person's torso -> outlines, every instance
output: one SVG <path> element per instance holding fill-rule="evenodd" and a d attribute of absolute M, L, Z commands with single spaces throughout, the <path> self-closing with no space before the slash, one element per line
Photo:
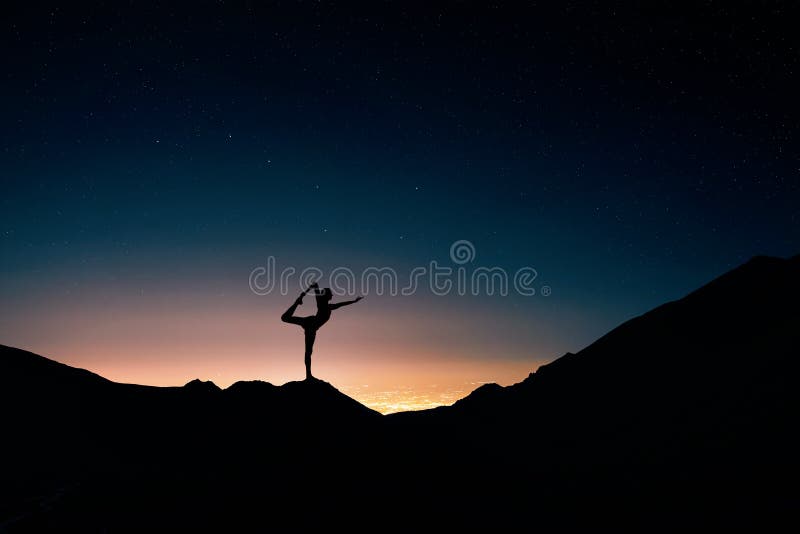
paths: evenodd
<path fill-rule="evenodd" d="M 331 314 L 331 310 L 327 309 L 322 309 L 317 311 L 316 318 L 317 328 L 321 327 L 324 324 L 330 319 Z"/>

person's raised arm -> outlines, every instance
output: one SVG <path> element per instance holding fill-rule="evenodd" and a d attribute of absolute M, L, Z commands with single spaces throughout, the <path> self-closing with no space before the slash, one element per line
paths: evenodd
<path fill-rule="evenodd" d="M 330 310 L 334 310 L 343 306 L 350 305 L 362 300 L 363 297 L 360 296 L 355 299 L 350 301 L 345 301 L 337 303 L 330 304 L 329 307 Z"/>

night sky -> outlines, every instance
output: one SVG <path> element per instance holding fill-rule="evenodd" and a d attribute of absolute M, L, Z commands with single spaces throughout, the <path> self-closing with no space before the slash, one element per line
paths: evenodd
<path fill-rule="evenodd" d="M 2 18 L 0 270 L 0 341 L 95 371 L 115 381 L 178 386 L 197 376 L 225 386 L 238 379 L 284 382 L 302 377 L 302 331 L 278 319 L 300 290 L 296 281 L 289 295 L 250 292 L 249 274 L 273 255 L 279 268 L 390 267 L 404 273 L 433 261 L 452 266 L 450 244 L 464 238 L 477 252 L 469 267 L 536 268 L 536 295 L 375 295 L 338 312 L 319 333 L 314 362 L 317 375 L 382 411 L 451 402 L 483 382 L 511 383 L 567 351 L 577 351 L 624 320 L 675 299 L 756 254 L 788 256 L 800 253 L 799 60 L 798 7 L 776 2 L 733 7 L 722 1 L 645 7 L 603 2 L 561 3 L 552 8 L 474 8 L 461 4 L 418 10 L 378 1 L 340 9 L 315 3 L 265 5 L 251 2 L 188 7 L 7 7 Z M 315 312 L 311 298 L 300 312 Z"/>

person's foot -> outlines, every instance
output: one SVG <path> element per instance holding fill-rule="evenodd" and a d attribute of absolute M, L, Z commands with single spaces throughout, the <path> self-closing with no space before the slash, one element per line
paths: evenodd
<path fill-rule="evenodd" d="M 296 299 L 295 304 L 298 305 L 302 305 L 303 303 L 303 297 L 305 296 L 305 292 L 304 292 Z"/>

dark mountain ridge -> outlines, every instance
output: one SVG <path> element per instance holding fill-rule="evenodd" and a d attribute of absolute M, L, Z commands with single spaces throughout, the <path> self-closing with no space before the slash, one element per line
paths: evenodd
<path fill-rule="evenodd" d="M 676 523 L 698 517 L 717 526 L 727 523 L 763 525 L 770 519 L 786 520 L 797 499 L 798 441 L 793 432 L 800 405 L 797 384 L 800 349 L 800 257 L 785 259 L 758 257 L 678 300 L 627 321 L 581 351 L 561 357 L 513 386 L 484 385 L 452 406 L 382 417 L 322 381 L 287 383 L 279 387 L 262 381 L 238 382 L 223 390 L 210 382 L 192 381 L 183 387 L 163 388 L 113 383 L 97 375 L 10 347 L 0 347 L 1 391 L 9 447 L 3 468 L 8 480 L 3 495 L 6 524 L 35 528 L 47 524 L 119 529 L 124 517 L 182 519 L 199 508 L 224 524 L 232 516 L 246 522 L 265 505 L 275 519 L 291 517 L 306 525 L 320 524 L 319 516 L 289 513 L 303 502 L 342 520 L 341 513 L 375 514 L 411 494 L 415 505 L 395 520 L 401 523 L 426 516 L 444 524 L 489 525 L 518 521 L 534 512 L 540 521 L 566 521 L 566 512 L 576 508 L 612 525 L 623 519 L 651 525 L 652 517 L 669 518 Z M 25 503 L 51 498 L 56 490 L 65 496 L 46 510 L 27 511 Z M 110 511 L 99 515 L 94 511 L 100 504 Z"/>

